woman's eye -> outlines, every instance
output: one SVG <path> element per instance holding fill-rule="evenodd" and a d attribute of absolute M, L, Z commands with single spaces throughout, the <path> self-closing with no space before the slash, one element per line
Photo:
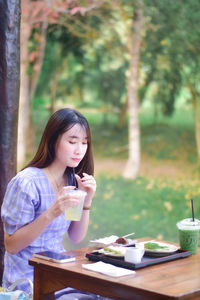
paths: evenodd
<path fill-rule="evenodd" d="M 77 143 L 77 141 L 70 140 L 68 141 L 70 144 L 74 144 L 73 145 Z M 87 141 L 83 141 L 82 143 L 83 145 L 87 145 L 89 143 Z"/>

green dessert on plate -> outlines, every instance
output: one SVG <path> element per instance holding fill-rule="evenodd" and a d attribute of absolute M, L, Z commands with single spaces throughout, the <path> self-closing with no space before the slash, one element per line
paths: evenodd
<path fill-rule="evenodd" d="M 144 244 L 144 248 L 147 250 L 155 250 L 164 249 L 168 250 L 170 248 L 166 246 L 162 246 L 155 242 L 148 242 Z"/>

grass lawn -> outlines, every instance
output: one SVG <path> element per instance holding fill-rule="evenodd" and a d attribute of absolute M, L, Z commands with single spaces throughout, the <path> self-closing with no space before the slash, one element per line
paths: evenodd
<path fill-rule="evenodd" d="M 177 221 L 183 218 L 191 217 L 191 210 L 190 197 L 196 193 L 195 198 L 195 210 L 199 219 L 200 215 L 200 207 L 199 188 L 198 184 L 192 188 L 190 185 L 186 186 L 175 182 L 165 181 L 149 180 L 143 177 L 139 177 L 133 181 L 123 180 L 120 176 L 113 177 L 109 177 L 103 174 L 97 177 L 98 187 L 96 196 L 94 200 L 90 223 L 89 238 L 92 238 L 109 234 L 123 235 L 131 232 L 135 232 L 135 238 L 140 237 L 149 236 L 154 238 L 177 241 L 177 232 L 176 225 Z"/>
<path fill-rule="evenodd" d="M 175 242 L 178 242 L 178 237 L 176 225 L 177 221 L 181 219 L 191 217 L 191 204 L 190 199 L 194 197 L 194 202 L 196 218 L 200 218 L 200 198 L 199 194 L 200 190 L 199 183 L 195 181 L 184 184 L 180 182 L 150 179 L 139 177 L 133 181 L 124 180 L 121 176 L 111 176 L 101 173 L 96 177 L 98 186 L 95 198 L 94 197 L 91 213 L 89 229 L 87 236 L 81 246 L 86 246 L 89 240 L 114 234 L 120 236 L 124 235 L 128 233 L 135 232 L 134 238 L 149 236 L 155 239 L 162 239 Z M 66 239 L 67 248 L 74 248 L 74 245 Z"/>

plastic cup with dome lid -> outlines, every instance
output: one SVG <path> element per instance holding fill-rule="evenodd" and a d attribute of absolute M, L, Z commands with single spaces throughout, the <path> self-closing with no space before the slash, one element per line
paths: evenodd
<path fill-rule="evenodd" d="M 181 249 L 184 250 L 190 251 L 193 255 L 194 254 L 197 252 L 199 240 L 200 226 L 200 222 L 198 219 L 192 218 L 188 218 L 180 221 L 176 224 L 178 228 L 179 234 L 179 241 Z"/>

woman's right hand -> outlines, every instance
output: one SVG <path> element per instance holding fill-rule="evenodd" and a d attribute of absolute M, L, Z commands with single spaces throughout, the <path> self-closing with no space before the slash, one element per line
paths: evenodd
<path fill-rule="evenodd" d="M 48 212 L 52 217 L 52 219 L 53 219 L 64 213 L 67 208 L 75 206 L 80 202 L 82 196 L 80 194 L 72 193 L 67 193 L 67 191 L 72 190 L 76 187 L 72 186 L 64 186 L 61 191 L 57 194 L 56 198 L 51 207 L 47 210 Z"/>

